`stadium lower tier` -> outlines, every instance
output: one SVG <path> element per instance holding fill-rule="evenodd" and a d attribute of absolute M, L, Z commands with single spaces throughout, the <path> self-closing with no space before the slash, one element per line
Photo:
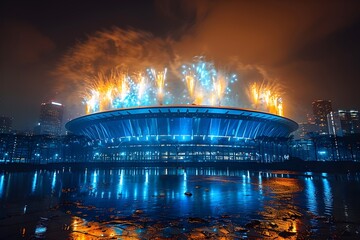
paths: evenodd
<path fill-rule="evenodd" d="M 128 143 L 116 145 L 110 145 L 104 146 L 101 143 L 94 147 L 94 152 L 93 161 L 106 162 L 207 162 L 226 161 L 269 162 L 274 162 L 287 160 L 289 156 L 289 148 L 287 142 L 264 142 L 249 140 L 244 141 L 229 145 L 222 144 L 186 143 L 164 143 L 142 144 Z"/>

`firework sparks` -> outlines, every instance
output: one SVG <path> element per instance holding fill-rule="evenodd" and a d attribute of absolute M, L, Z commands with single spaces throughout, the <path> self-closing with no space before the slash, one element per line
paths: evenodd
<path fill-rule="evenodd" d="M 137 77 L 137 92 L 138 104 L 140 105 L 141 100 L 146 90 L 147 84 L 146 79 L 140 72 Z"/>
<path fill-rule="evenodd" d="M 88 97 L 87 99 L 85 96 L 86 112 L 87 114 L 98 111 L 98 105 L 100 95 L 98 91 L 94 90 L 91 90 L 91 92 Z"/>
<path fill-rule="evenodd" d="M 260 110 L 283 115 L 283 100 L 276 87 L 268 85 L 255 83 L 248 88 L 247 77 L 262 77 L 264 82 L 271 80 L 264 69 L 256 65 L 244 65 L 233 59 L 228 65 L 231 70 L 237 69 L 235 74 L 231 74 L 215 66 L 213 62 L 207 61 L 202 56 L 196 57 L 190 62 L 183 62 L 181 57 L 173 49 L 174 45 L 171 39 L 166 40 L 155 37 L 148 33 L 136 31 L 128 31 L 117 28 L 96 32 L 85 41 L 77 44 L 67 53 L 57 67 L 56 73 L 60 78 L 58 89 L 59 92 L 72 92 L 77 89 L 76 93 L 80 93 L 81 99 L 86 106 L 86 114 L 120 108 L 169 104 L 189 104 L 218 106 L 251 107 Z M 237 81 L 237 74 L 241 76 L 241 81 Z"/>
<path fill-rule="evenodd" d="M 166 89 L 167 85 L 166 80 L 167 69 L 165 67 L 163 71 L 158 71 L 153 68 L 148 68 L 146 72 L 139 72 L 129 75 L 126 71 L 119 69 L 112 70 L 109 74 L 100 73 L 92 80 L 93 84 L 89 91 L 87 91 L 84 97 L 86 108 L 86 112 L 90 113 L 112 109 L 137 106 L 142 105 L 163 105 L 165 96 L 170 99 L 169 103 L 185 104 L 208 105 L 217 106 L 224 105 L 231 106 L 231 90 L 229 86 L 237 81 L 236 74 L 227 75 L 215 68 L 213 63 L 204 61 L 201 59 L 196 59 L 196 61 L 188 65 L 184 64 L 181 69 L 182 71 L 183 81 L 186 85 L 188 94 L 179 99 L 174 98 Z M 283 102 L 276 84 L 270 84 L 253 82 L 250 86 L 251 99 L 254 109 L 266 111 L 283 116 Z M 203 94 L 209 94 L 206 99 Z"/>
<path fill-rule="evenodd" d="M 130 95 L 130 89 L 134 84 L 126 73 L 122 71 L 118 70 L 113 70 L 108 74 L 100 73 L 92 79 L 91 78 L 92 83 L 89 91 L 84 93 L 84 98 L 86 105 L 86 112 L 89 113 L 111 109 L 120 107 L 124 106 Z"/>
<path fill-rule="evenodd" d="M 268 84 L 263 83 L 259 84 L 255 82 L 250 85 L 250 89 L 253 105 L 254 108 L 257 109 L 264 110 L 277 115 L 283 116 L 283 102 L 275 86 L 272 86 Z"/>
<path fill-rule="evenodd" d="M 231 91 L 228 85 L 237 81 L 236 75 L 227 76 L 223 74 L 217 70 L 212 62 L 207 62 L 201 58 L 195 58 L 194 62 L 190 64 L 186 64 L 182 65 L 182 70 L 183 82 L 185 82 L 187 88 L 188 94 L 183 97 L 187 99 L 192 103 L 198 105 L 202 104 L 207 105 L 220 105 L 222 101 L 228 104 L 229 102 L 228 95 Z M 211 97 L 207 99 L 204 99 L 203 94 L 205 93 L 210 93 Z"/>
<path fill-rule="evenodd" d="M 119 69 L 112 70 L 109 75 L 101 73 L 92 79 L 92 87 L 85 93 L 84 98 L 86 106 L 86 112 L 90 113 L 112 109 L 144 105 L 148 106 L 151 105 L 164 104 L 164 98 L 168 98 L 170 103 L 220 106 L 221 105 L 231 106 L 231 90 L 229 86 L 237 81 L 236 74 L 227 75 L 215 68 L 213 63 L 197 59 L 194 63 L 181 66 L 183 80 L 187 88 L 187 93 L 183 97 L 178 99 L 173 97 L 167 89 L 166 78 L 167 70 L 165 67 L 163 71 L 158 71 L 153 68 L 146 69 L 148 71 L 134 73 L 130 76 L 126 71 Z M 254 108 L 283 116 L 283 102 L 276 85 L 254 82 L 250 86 L 251 98 Z M 206 99 L 203 94 L 209 94 Z"/>
<path fill-rule="evenodd" d="M 83 94 L 86 106 L 86 113 L 90 113 L 112 109 L 144 105 L 156 105 L 157 102 L 161 104 L 166 93 L 165 90 L 165 84 L 167 68 L 162 71 L 157 71 L 153 69 L 148 70 L 149 75 L 140 72 L 130 75 L 125 71 L 116 69 L 107 74 L 99 74 L 92 78 L 87 80 L 87 81 L 92 83 L 88 91 Z"/>
<path fill-rule="evenodd" d="M 216 102 L 217 100 L 219 107 L 221 104 L 221 100 L 222 100 L 225 93 L 225 92 L 229 92 L 230 90 L 231 89 L 227 88 L 227 82 L 224 78 L 223 76 L 219 75 L 215 81 L 214 81 L 213 85 L 215 93 L 216 98 Z"/>
<path fill-rule="evenodd" d="M 164 92 L 165 83 L 167 70 L 165 67 L 164 71 L 162 71 L 158 72 L 154 69 L 149 70 L 151 71 L 153 79 L 155 82 L 155 83 L 157 90 L 157 97 L 160 105 L 162 105 L 163 104 Z"/>

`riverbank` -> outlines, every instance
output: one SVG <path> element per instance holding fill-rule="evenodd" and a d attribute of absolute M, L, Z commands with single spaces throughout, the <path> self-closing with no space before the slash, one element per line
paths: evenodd
<path fill-rule="evenodd" d="M 95 168 L 104 169 L 112 169 L 126 167 L 173 167 L 178 168 L 199 167 L 222 168 L 228 168 L 244 170 L 266 171 L 279 170 L 302 172 L 318 172 L 339 173 L 360 172 L 360 162 L 344 161 L 327 162 L 319 161 L 309 161 L 293 160 L 289 161 L 268 163 L 250 162 L 224 162 L 220 161 L 214 162 L 146 162 L 148 163 L 140 162 L 108 162 L 100 163 L 96 162 L 78 163 L 64 163 L 36 164 L 13 163 L 1 164 L 0 166 L 0 170 L 5 171 L 11 171 L 15 172 L 20 171 L 30 171 L 36 169 L 41 170 L 39 169 L 50 170 L 55 169 L 70 168 L 73 170 L 91 169 Z"/>

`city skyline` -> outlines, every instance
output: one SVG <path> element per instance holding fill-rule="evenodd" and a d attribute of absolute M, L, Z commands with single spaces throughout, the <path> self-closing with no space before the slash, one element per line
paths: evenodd
<path fill-rule="evenodd" d="M 64 2 L 54 3 L 38 2 L 34 4 L 23 1 L 6 1 L 1 4 L 1 32 L 4 37 L 1 42 L 1 83 L 0 114 L 14 117 L 14 129 L 32 129 L 39 115 L 41 103 L 54 99 L 64 104 L 67 112 L 64 122 L 72 118 L 82 115 L 85 107 L 77 93 L 71 92 L 73 82 L 63 79 L 54 73 L 66 54 L 77 46 L 86 43 L 100 31 L 109 32 L 116 27 L 128 33 L 132 31 L 150 33 L 150 40 L 164 41 L 170 40 L 171 52 L 177 56 L 180 51 L 183 59 L 190 59 L 194 56 L 202 55 L 229 70 L 242 66 L 258 66 L 284 88 L 285 116 L 300 122 L 311 110 L 311 102 L 317 99 L 332 99 L 334 109 L 360 109 L 360 100 L 350 96 L 356 96 L 357 91 L 355 87 L 359 74 L 358 64 L 360 47 L 357 45 L 360 35 L 359 5 L 356 1 L 327 3 L 323 1 L 305 4 L 297 3 L 266 3 L 222 2 L 218 1 L 202 2 L 179 1 L 175 2 L 155 1 L 125 1 L 118 3 L 114 1 L 101 5 L 80 1 L 76 3 Z M 247 81 L 250 77 L 238 73 L 238 81 Z M 63 84 L 67 84 L 71 87 L 64 88 Z M 175 60 L 174 55 L 169 61 Z M 270 22 L 265 19 L 274 20 Z"/>

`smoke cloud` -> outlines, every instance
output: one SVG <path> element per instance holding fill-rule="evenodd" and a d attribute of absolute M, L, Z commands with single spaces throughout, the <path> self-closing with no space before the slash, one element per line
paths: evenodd
<path fill-rule="evenodd" d="M 166 67 L 171 68 L 170 81 L 177 83 L 172 88 L 176 90 L 179 85 L 180 77 L 177 70 L 182 63 L 191 61 L 194 57 L 203 55 L 220 69 L 230 72 L 237 72 L 239 80 L 235 89 L 240 97 L 239 107 L 250 107 L 248 86 L 250 82 L 261 81 L 283 95 L 285 106 L 285 116 L 296 118 L 300 115 L 305 115 L 305 110 L 298 106 L 309 104 L 317 97 L 331 98 L 332 93 L 319 95 L 319 86 L 313 85 L 316 80 L 318 85 L 324 84 L 324 79 L 315 79 L 322 75 L 317 71 L 324 71 L 328 66 L 326 61 L 320 64 L 309 61 L 302 53 L 308 51 L 320 44 L 343 27 L 350 25 L 358 20 L 359 6 L 336 1 L 300 1 L 296 2 L 276 1 L 176 1 L 156 1 L 156 8 L 165 21 L 173 22 L 175 29 L 170 29 L 165 37 L 160 37 L 138 30 L 126 30 L 115 27 L 109 30 L 99 31 L 89 36 L 87 40 L 80 42 L 69 51 L 58 66 L 56 73 L 61 79 L 59 86 L 60 92 L 70 92 L 68 88 L 83 88 L 85 81 L 100 72 L 108 72 L 117 67 L 125 67 L 130 72 L 141 70 L 149 67 L 160 68 Z M 307 70 L 315 73 L 310 76 L 306 75 Z"/>

